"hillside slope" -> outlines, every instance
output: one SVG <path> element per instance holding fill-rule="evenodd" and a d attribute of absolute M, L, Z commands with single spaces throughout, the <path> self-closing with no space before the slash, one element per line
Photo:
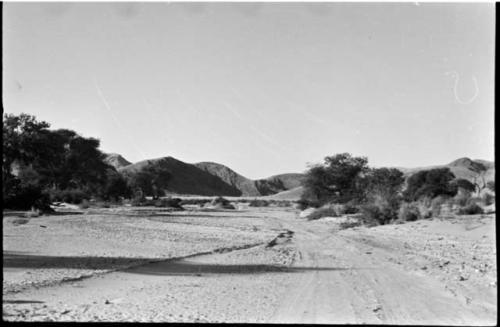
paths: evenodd
<path fill-rule="evenodd" d="M 235 187 L 227 183 L 220 178 L 211 174 L 204 170 L 199 168 L 194 165 L 183 162 L 172 157 L 166 157 L 155 159 L 142 161 L 119 169 L 119 171 L 126 175 L 132 175 L 148 167 L 153 166 L 169 172 L 172 176 L 168 184 L 163 186 L 163 189 L 170 193 L 202 195 L 212 196 L 216 195 L 233 196 L 238 196 L 243 195 L 241 191 Z"/>
<path fill-rule="evenodd" d="M 247 178 L 237 173 L 228 167 L 221 164 L 210 162 L 201 162 L 193 164 L 197 167 L 207 172 L 212 175 L 216 176 L 222 180 L 226 183 L 232 186 L 241 191 L 242 195 L 247 196 L 257 196 L 261 195 L 261 194 L 256 186 L 254 181 Z"/>
<path fill-rule="evenodd" d="M 303 174 L 295 173 L 284 174 L 276 175 L 269 177 L 265 179 L 256 180 L 255 184 L 258 190 L 261 195 L 270 195 L 289 190 L 296 188 L 300 186 L 304 176 Z"/>
<path fill-rule="evenodd" d="M 106 154 L 106 156 L 104 160 L 106 163 L 112 166 L 117 169 L 127 166 L 131 164 L 132 163 L 128 161 L 120 155 L 116 153 L 109 153 L 111 154 Z"/>
<path fill-rule="evenodd" d="M 414 168 L 397 168 L 400 170 L 408 177 L 419 171 L 440 168 L 449 168 L 456 177 L 466 179 L 472 182 L 477 182 L 482 186 L 484 177 L 484 184 L 495 179 L 495 166 L 493 162 L 482 160 L 474 160 L 464 157 L 465 158 L 460 158 L 444 165 L 440 165 Z"/>

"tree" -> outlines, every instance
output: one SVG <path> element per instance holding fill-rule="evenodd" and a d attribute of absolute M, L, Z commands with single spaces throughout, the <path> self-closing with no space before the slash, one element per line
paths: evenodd
<path fill-rule="evenodd" d="M 456 179 L 450 183 L 452 187 L 452 188 L 456 188 L 457 190 L 461 189 L 464 191 L 472 193 L 475 192 L 476 188 L 476 185 L 475 185 L 471 182 L 465 179 Z"/>
<path fill-rule="evenodd" d="M 50 125 L 44 121 L 40 122 L 33 116 L 27 114 L 15 115 L 5 114 L 3 124 L 3 164 L 2 168 L 3 196 L 4 202 L 18 205 L 24 201 L 26 206 L 30 206 L 36 202 L 38 196 L 41 200 L 43 191 L 47 193 L 56 192 L 60 190 L 69 190 L 96 196 L 119 196 L 126 193 L 115 169 L 104 162 L 104 155 L 99 149 L 99 139 L 81 137 L 74 131 L 65 129 L 55 130 L 49 130 Z M 118 188 L 123 188 L 119 192 Z"/>
<path fill-rule="evenodd" d="M 374 220 L 379 224 L 384 224 L 397 218 L 402 199 L 401 190 L 405 179 L 402 172 L 397 169 L 391 168 L 380 168 L 376 169 L 371 169 L 364 175 L 363 182 L 365 193 L 364 203 L 361 209 L 366 218 Z"/>
<path fill-rule="evenodd" d="M 163 195 L 164 195 L 163 190 L 167 187 L 171 177 L 171 174 L 167 168 L 162 166 L 161 163 L 157 165 L 150 165 L 139 171 L 135 172 L 129 174 L 129 184 L 134 193 L 138 192 L 143 194 L 147 196 L 152 196 L 154 200 L 158 198 Z"/>
<path fill-rule="evenodd" d="M 391 197 L 395 196 L 400 195 L 403 184 L 405 180 L 403 174 L 400 170 L 393 168 L 380 168 L 376 169 L 371 169 L 366 175 L 364 179 L 365 190 L 367 197 L 372 196 L 376 194 L 381 195 L 385 197 Z"/>
<path fill-rule="evenodd" d="M 50 125 L 45 122 L 38 122 L 34 116 L 22 113 L 18 116 L 10 114 L 5 114 L 3 118 L 2 134 L 3 138 L 3 149 L 2 182 L 3 199 L 4 205 L 8 207 L 23 209 L 29 208 L 36 204 L 45 208 L 47 207 L 46 203 L 42 203 L 42 194 L 40 184 L 41 176 L 33 167 L 33 162 L 37 160 L 39 157 L 49 155 L 51 151 L 44 151 L 43 146 L 40 146 L 40 136 L 47 132 Z M 16 166 L 16 172 L 12 171 L 14 166 Z"/>
<path fill-rule="evenodd" d="M 321 203 L 332 202 L 342 203 L 361 198 L 364 193 L 361 188 L 360 178 L 368 169 L 366 157 L 354 157 L 347 153 L 343 153 L 332 156 L 325 157 L 323 165 L 317 165 L 313 166 L 306 172 L 303 184 L 308 195 Z"/>
<path fill-rule="evenodd" d="M 104 187 L 102 195 L 101 195 L 103 199 L 107 200 L 111 199 L 116 200 L 120 197 L 130 198 L 131 194 L 131 190 L 125 178 L 119 173 L 113 169 L 108 169 L 107 174 L 106 183 Z"/>
<path fill-rule="evenodd" d="M 431 198 L 437 197 L 438 195 L 453 196 L 457 193 L 457 189 L 451 182 L 455 179 L 455 175 L 451 172 L 449 168 L 437 168 L 435 169 L 419 171 L 408 178 L 407 187 L 404 193 L 404 197 L 409 201 L 415 201 L 422 197 L 427 196 Z"/>

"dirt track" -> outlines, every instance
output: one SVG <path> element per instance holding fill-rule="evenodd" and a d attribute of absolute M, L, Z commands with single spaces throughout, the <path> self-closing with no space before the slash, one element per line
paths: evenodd
<path fill-rule="evenodd" d="M 373 228 L 360 228 L 341 231 L 330 221 L 307 222 L 296 218 L 296 212 L 282 209 L 254 210 L 246 213 L 247 220 L 204 220 L 205 228 L 236 226 L 241 231 L 250 226 L 264 243 L 244 249 L 142 265 L 81 280 L 39 288 L 28 288 L 16 293 L 4 293 L 4 320 L 95 321 L 162 321 L 215 322 L 335 323 L 492 325 L 496 323 L 496 286 L 494 217 L 466 217 L 459 221 L 434 220 Z M 180 223 L 201 224 L 202 219 L 185 217 Z"/>

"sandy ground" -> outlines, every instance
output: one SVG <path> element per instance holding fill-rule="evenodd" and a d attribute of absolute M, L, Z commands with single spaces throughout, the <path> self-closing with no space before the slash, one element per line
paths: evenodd
<path fill-rule="evenodd" d="M 19 225 L 13 223 L 16 218 L 4 218 L 4 249 L 3 316 L 4 320 L 39 321 L 115 321 L 333 323 L 496 325 L 497 283 L 494 215 L 467 216 L 419 221 L 408 224 L 340 230 L 335 220 L 304 221 L 292 208 L 243 208 L 237 211 L 206 211 L 164 212 L 153 209 L 123 208 L 94 210 L 83 214 L 61 215 L 30 219 L 28 223 Z"/>

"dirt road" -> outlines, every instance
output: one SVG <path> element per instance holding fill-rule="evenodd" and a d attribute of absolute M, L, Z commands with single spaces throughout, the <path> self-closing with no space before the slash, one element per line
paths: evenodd
<path fill-rule="evenodd" d="M 390 227 L 377 233 L 376 229 L 339 230 L 332 222 L 320 221 L 309 222 L 299 219 L 293 211 L 260 212 L 266 218 L 260 228 L 274 231 L 279 236 L 270 242 L 244 249 L 148 264 L 49 287 L 33 288 L 4 296 L 4 320 L 92 321 L 160 321 L 215 322 L 327 323 L 441 324 L 452 325 L 494 325 L 496 321 L 496 270 L 491 270 L 475 279 L 469 275 L 466 280 L 454 279 L 455 271 L 437 267 L 428 252 L 420 250 L 411 240 L 418 242 L 429 241 L 434 235 L 425 232 L 418 234 L 415 223 Z M 495 261 L 496 254 L 488 249 L 494 245 L 494 219 L 489 218 L 481 226 L 480 242 L 473 241 L 476 249 L 489 256 L 485 262 Z M 440 242 L 447 245 L 457 234 L 439 233 Z M 406 236 L 396 240 L 388 238 L 395 227 Z M 449 222 L 427 222 L 439 226 Z M 494 279 L 494 284 L 485 284 L 489 277 Z M 466 236 L 461 243 L 467 244 Z M 476 230 L 474 240 L 479 235 Z"/>

